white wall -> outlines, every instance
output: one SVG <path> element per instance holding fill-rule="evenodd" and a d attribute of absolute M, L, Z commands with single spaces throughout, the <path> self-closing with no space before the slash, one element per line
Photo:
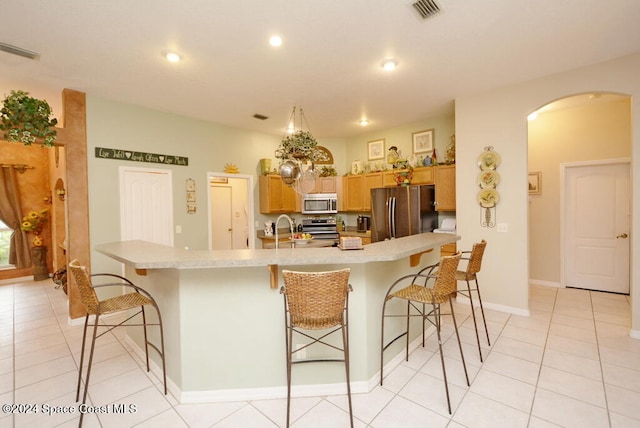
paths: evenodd
<path fill-rule="evenodd" d="M 632 96 L 632 129 L 640 126 L 640 53 L 605 63 L 551 76 L 485 93 L 456 98 L 457 177 L 458 231 L 462 238 L 459 247 L 466 247 L 483 238 L 489 240 L 482 275 L 483 300 L 519 311 L 528 310 L 528 269 L 527 148 L 527 115 L 547 103 L 567 96 L 595 91 L 619 93 Z M 502 179 L 498 188 L 502 198 L 497 207 L 497 222 L 508 224 L 508 233 L 499 233 L 495 230 L 480 227 L 480 211 L 476 201 L 477 158 L 485 146 L 493 146 L 503 159 L 498 169 Z M 632 221 L 631 263 L 632 323 L 633 334 L 640 336 L 640 299 L 636 298 L 640 290 L 640 270 L 634 262 L 640 253 L 640 239 L 634 236 L 634 231 L 640 230 L 640 216 L 635 214 Z M 632 166 L 640 165 L 640 134 L 634 133 L 632 137 Z M 634 186 L 632 193 L 634 214 L 640 212 L 640 187 Z M 632 183 L 640 183 L 640 168 L 632 168 Z"/>
<path fill-rule="evenodd" d="M 274 136 L 225 126 L 108 100 L 87 94 L 87 131 L 89 182 L 89 205 L 91 236 L 91 247 L 101 243 L 117 241 L 120 235 L 119 212 L 118 167 L 122 165 L 131 165 L 131 162 L 96 158 L 94 154 L 95 147 L 114 148 L 189 157 L 189 166 L 173 166 L 150 163 L 135 163 L 136 167 L 165 168 L 173 170 L 174 224 L 182 226 L 182 233 L 174 236 L 175 247 L 188 247 L 195 249 L 208 249 L 208 219 L 207 196 L 209 187 L 207 181 L 207 172 L 223 172 L 225 164 L 232 163 L 238 166 L 241 173 L 255 176 L 253 194 L 255 207 L 259 207 L 257 188 L 260 158 L 272 158 L 281 138 Z M 196 180 L 197 214 L 187 214 L 185 184 L 188 177 Z M 117 271 L 121 265 L 93 252 L 92 265 L 94 271 Z M 342 139 L 319 140 L 320 145 L 327 147 L 338 161 L 344 159 L 344 143 Z M 256 220 L 263 224 L 263 216 L 256 212 Z M 338 171 L 343 167 L 336 165 Z M 272 165 L 277 166 L 274 159 Z"/>

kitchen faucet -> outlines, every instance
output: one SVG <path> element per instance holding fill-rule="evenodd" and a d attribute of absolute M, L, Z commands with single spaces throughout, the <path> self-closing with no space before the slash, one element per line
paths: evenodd
<path fill-rule="evenodd" d="M 294 223 L 291 217 L 285 214 L 281 214 L 277 219 L 275 223 L 275 248 L 277 249 L 279 248 L 278 231 L 278 227 L 279 221 L 283 218 L 285 218 L 289 221 L 291 233 L 291 248 L 295 248 L 295 242 L 293 239 L 293 237 L 295 233 L 294 227 Z"/>

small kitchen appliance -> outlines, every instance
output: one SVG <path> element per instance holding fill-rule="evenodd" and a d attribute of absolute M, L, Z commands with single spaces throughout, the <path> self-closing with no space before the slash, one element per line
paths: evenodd
<path fill-rule="evenodd" d="M 368 216 L 359 215 L 357 218 L 357 232 L 359 232 L 363 233 L 370 229 L 371 220 L 372 219 Z"/>
<path fill-rule="evenodd" d="M 316 215 L 329 214 L 335 214 L 338 212 L 337 207 L 337 193 L 316 193 L 314 194 L 303 194 L 302 199 L 302 214 L 312 214 Z"/>

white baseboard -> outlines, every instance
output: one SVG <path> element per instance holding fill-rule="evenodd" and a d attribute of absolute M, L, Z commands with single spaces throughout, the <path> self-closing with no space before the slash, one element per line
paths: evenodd
<path fill-rule="evenodd" d="M 636 339 L 640 340 L 640 330 L 630 330 L 629 336 L 634 339 Z"/>
<path fill-rule="evenodd" d="M 530 313 L 529 309 L 524 309 L 492 303 L 488 302 L 488 303 L 482 302 L 485 309 L 495 310 L 495 311 L 507 313 L 520 316 L 529 317 Z"/>
<path fill-rule="evenodd" d="M 231 402 L 269 399 L 286 398 L 287 394 L 286 385 L 275 387 L 221 390 L 189 391 L 183 392 L 167 375 L 167 388 L 180 404 L 190 404 L 220 402 Z M 346 395 L 346 383 L 336 383 L 334 384 L 296 385 L 292 386 L 291 397 L 305 397 L 335 395 Z M 351 382 L 351 390 L 353 394 L 370 392 L 377 384 L 379 380 L 379 371 L 370 381 Z M 125 341 L 142 361 L 145 361 L 145 353 L 132 338 L 126 335 Z M 162 380 L 162 368 L 150 358 L 150 370 L 158 379 Z"/>
<path fill-rule="evenodd" d="M 483 308 L 511 314 L 521 316 L 530 316 L 530 311 L 527 309 L 516 308 L 511 306 L 499 305 L 494 303 L 483 301 Z M 456 297 L 456 301 L 457 303 L 469 305 L 470 301 L 468 297 L 458 294 Z M 474 307 L 479 307 L 479 302 L 476 298 L 474 301 Z"/>
<path fill-rule="evenodd" d="M 132 339 L 131 339 L 129 335 L 125 335 L 125 340 L 126 344 L 130 346 L 134 353 L 144 362 L 146 361 L 145 351 L 139 347 L 137 343 Z M 167 388 L 168 392 L 172 395 L 180 402 L 180 398 L 181 392 L 177 385 L 167 376 Z M 150 370 L 157 378 L 162 383 L 163 376 L 162 367 L 156 364 L 152 358 L 149 358 L 149 362 Z"/>
<path fill-rule="evenodd" d="M 536 285 L 547 286 L 557 288 L 564 288 L 561 283 L 557 282 L 548 281 L 533 279 L 529 279 L 529 284 Z"/>
<path fill-rule="evenodd" d="M 22 282 L 33 281 L 33 276 L 26 276 L 22 277 L 12 278 L 1 280 L 0 281 L 0 285 L 3 285 L 17 283 Z"/>

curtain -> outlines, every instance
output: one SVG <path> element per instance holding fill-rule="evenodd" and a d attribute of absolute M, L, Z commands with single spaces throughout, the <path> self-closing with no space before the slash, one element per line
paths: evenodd
<path fill-rule="evenodd" d="M 10 246 L 9 263 L 16 266 L 16 268 L 26 268 L 32 265 L 30 249 L 28 242 L 27 233 L 21 230 L 22 211 L 16 181 L 16 173 L 14 168 L 10 166 L 4 166 L 0 168 L 0 220 L 13 230 L 10 241 Z"/>

